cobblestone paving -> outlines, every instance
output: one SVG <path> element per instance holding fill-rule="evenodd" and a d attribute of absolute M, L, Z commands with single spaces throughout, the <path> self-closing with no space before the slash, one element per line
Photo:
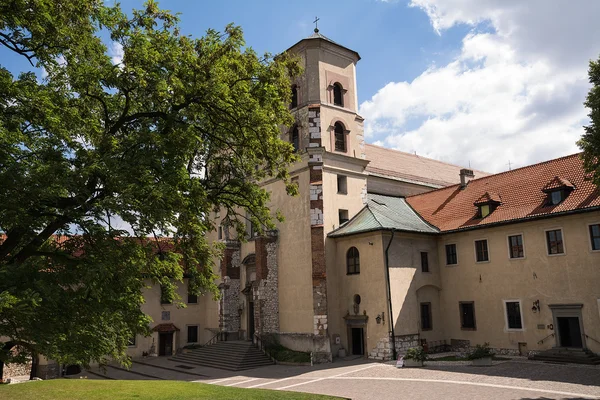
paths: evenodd
<path fill-rule="evenodd" d="M 258 388 L 276 390 L 284 390 L 333 395 L 355 399 L 381 400 L 402 398 L 431 400 L 441 398 L 447 399 L 536 400 L 561 399 L 567 400 L 584 399 L 600 399 L 600 367 L 548 364 L 516 360 L 504 362 L 490 367 L 475 367 L 468 365 L 455 365 L 447 366 L 433 365 L 422 368 L 397 368 L 390 364 L 368 362 L 364 360 L 338 362 L 310 367 L 281 366 L 277 365 L 239 372 L 229 372 L 201 367 L 188 371 L 199 375 L 181 374 L 169 360 L 155 360 L 163 369 L 133 363 L 131 372 L 109 369 L 109 377 L 113 379 L 148 379 L 151 375 L 159 379 L 174 379 L 245 388 Z"/>

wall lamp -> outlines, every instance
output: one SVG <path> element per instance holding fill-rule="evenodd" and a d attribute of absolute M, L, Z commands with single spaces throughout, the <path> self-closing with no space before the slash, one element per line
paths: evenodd
<path fill-rule="evenodd" d="M 384 313 L 383 311 L 382 313 L 377 315 L 375 319 L 376 319 L 376 323 L 379 324 L 383 322 L 383 324 L 385 324 Z"/>
<path fill-rule="evenodd" d="M 532 312 L 535 313 L 540 311 L 540 304 L 539 300 L 535 300 L 533 303 L 532 308 Z"/>

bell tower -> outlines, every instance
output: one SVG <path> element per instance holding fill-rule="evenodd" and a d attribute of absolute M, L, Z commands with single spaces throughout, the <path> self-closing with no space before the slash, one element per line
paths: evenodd
<path fill-rule="evenodd" d="M 325 151 L 356 158 L 365 159 L 363 118 L 358 115 L 358 107 L 356 79 L 356 65 L 360 58 L 358 53 L 333 41 L 322 34 L 315 28 L 314 33 L 291 47 L 286 51 L 299 55 L 305 73 L 293 83 L 292 90 L 293 94 L 292 111 L 296 118 L 299 136 L 298 141 L 299 150 L 303 150 L 307 147 L 323 147 Z M 316 132 L 315 126 L 309 126 L 308 107 L 313 111 L 319 107 L 320 132 Z M 290 133 L 290 140 L 294 143 L 296 133 Z"/>

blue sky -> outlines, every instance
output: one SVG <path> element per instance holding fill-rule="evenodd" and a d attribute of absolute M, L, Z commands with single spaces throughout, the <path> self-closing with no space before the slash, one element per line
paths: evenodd
<path fill-rule="evenodd" d="M 492 172 L 508 169 L 508 162 L 517 167 L 577 152 L 576 142 L 588 121 L 583 103 L 588 90 L 587 67 L 589 60 L 600 56 L 600 25 L 596 22 L 600 11 L 600 0 L 527 0 L 307 0 L 302 2 L 254 0 L 223 0 L 218 2 L 183 0 L 164 0 L 159 3 L 162 8 L 181 13 L 182 32 L 199 37 L 210 27 L 221 31 L 230 22 L 242 26 L 248 44 L 258 52 L 278 53 L 312 33 L 314 17 L 318 15 L 320 32 L 335 41 L 358 52 L 362 58 L 357 67 L 359 111 L 366 118 L 365 131 L 368 142 Z M 25 62 L 0 49 L 0 64 L 15 72 L 28 66 Z M 144 1 L 127 0 L 120 2 L 124 10 L 141 7 Z"/>

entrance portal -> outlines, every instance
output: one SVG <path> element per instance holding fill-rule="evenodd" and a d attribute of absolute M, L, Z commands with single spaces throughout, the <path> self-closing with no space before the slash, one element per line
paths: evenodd
<path fill-rule="evenodd" d="M 352 355 L 364 355 L 364 328 L 351 328 L 351 333 Z"/>
<path fill-rule="evenodd" d="M 556 347 L 579 348 L 586 348 L 584 336 L 584 331 L 582 314 L 581 310 L 584 304 L 558 304 L 554 305 L 549 305 L 553 315 L 553 321 L 556 337 Z"/>
<path fill-rule="evenodd" d="M 173 334 L 174 333 L 171 332 L 167 333 L 159 333 L 159 356 L 171 356 L 173 351 Z"/>
<path fill-rule="evenodd" d="M 579 348 L 583 347 L 580 326 L 580 322 L 578 317 L 557 317 L 557 327 L 559 335 L 560 343 L 559 342 L 560 347 L 568 347 Z"/>

